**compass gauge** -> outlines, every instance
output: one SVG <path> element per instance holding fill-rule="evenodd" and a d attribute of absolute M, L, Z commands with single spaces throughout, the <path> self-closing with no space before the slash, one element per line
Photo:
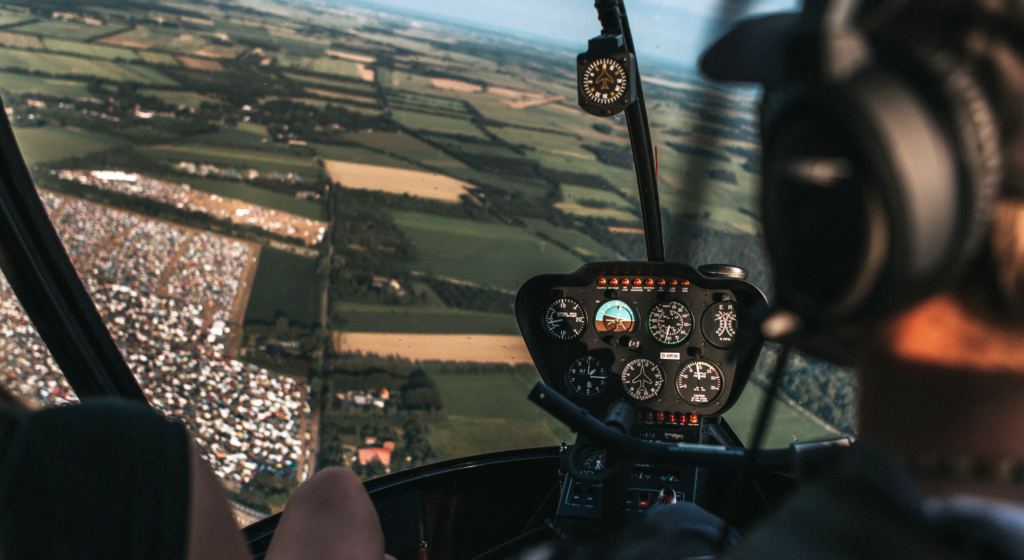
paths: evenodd
<path fill-rule="evenodd" d="M 587 316 L 585 311 L 579 303 L 570 298 L 560 298 L 551 303 L 548 307 L 543 317 L 543 326 L 548 335 L 560 341 L 567 342 L 578 338 L 583 332 L 587 324 Z"/>
<path fill-rule="evenodd" d="M 693 327 L 693 317 L 690 311 L 684 304 L 674 301 L 667 301 L 656 304 L 651 310 L 648 317 L 648 329 L 653 338 L 662 345 L 673 346 L 683 343 L 691 334 Z"/>
<path fill-rule="evenodd" d="M 697 359 L 684 364 L 680 369 L 677 378 L 677 389 L 681 398 L 688 403 L 695 406 L 701 406 L 713 403 L 720 393 L 722 388 L 722 373 L 719 367 L 707 360 Z"/>
<path fill-rule="evenodd" d="M 736 303 L 731 301 L 725 301 L 710 305 L 703 315 L 701 327 L 704 337 L 711 344 L 719 348 L 731 348 L 736 342 L 737 338 L 738 317 L 737 313 L 738 307 Z"/>
<path fill-rule="evenodd" d="M 633 399 L 639 401 L 645 401 L 655 398 L 660 392 L 664 382 L 664 374 L 660 367 L 651 360 L 644 358 L 637 358 L 627 363 L 623 368 L 621 374 L 621 380 L 624 391 Z"/>
<path fill-rule="evenodd" d="M 588 355 L 575 359 L 566 371 L 566 385 L 573 395 L 584 399 L 595 398 L 603 394 L 607 388 L 608 382 L 612 375 L 608 367 L 598 358 Z"/>
<path fill-rule="evenodd" d="M 628 84 L 628 74 L 620 62 L 612 58 L 604 57 L 592 61 L 586 67 L 581 78 L 581 89 L 586 99 L 593 103 L 601 105 L 608 105 L 620 101 L 627 92 Z"/>

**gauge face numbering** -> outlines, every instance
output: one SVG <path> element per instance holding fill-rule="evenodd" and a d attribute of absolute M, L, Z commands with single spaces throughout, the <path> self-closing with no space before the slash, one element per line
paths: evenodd
<path fill-rule="evenodd" d="M 735 302 L 725 301 L 710 305 L 703 315 L 701 328 L 705 339 L 716 347 L 723 348 L 730 348 L 736 343 L 738 320 L 737 311 L 738 307 Z"/>
<path fill-rule="evenodd" d="M 607 105 L 621 100 L 627 91 L 628 79 L 626 71 L 620 62 L 611 58 L 602 57 L 590 62 L 584 71 L 581 87 L 583 92 L 587 99 L 596 104 Z"/>
<path fill-rule="evenodd" d="M 651 310 L 648 317 L 648 329 L 653 338 L 662 345 L 673 346 L 683 343 L 691 334 L 693 327 L 693 317 L 688 308 L 680 302 L 672 301 L 657 303 Z"/>
<path fill-rule="evenodd" d="M 587 316 L 585 311 L 579 303 L 570 298 L 560 298 L 551 303 L 548 307 L 543 318 L 543 324 L 546 332 L 555 339 L 562 341 L 570 341 L 580 336 L 587 325 Z"/>
<path fill-rule="evenodd" d="M 719 367 L 705 359 L 697 359 L 684 364 L 680 369 L 677 378 L 677 389 L 681 398 L 691 405 L 700 406 L 712 403 L 722 390 L 722 373 Z"/>
<path fill-rule="evenodd" d="M 638 401 L 646 401 L 652 399 L 660 393 L 664 382 L 664 375 L 660 367 L 651 360 L 644 358 L 637 358 L 627 363 L 623 368 L 621 374 L 621 380 L 624 391 L 632 398 Z"/>
<path fill-rule="evenodd" d="M 610 370 L 600 359 L 589 355 L 578 358 L 572 362 L 566 371 L 566 386 L 576 396 L 584 398 L 595 398 L 604 393 L 608 385 L 608 381 L 611 376 Z"/>
<path fill-rule="evenodd" d="M 634 330 L 636 322 L 636 314 L 629 305 L 622 301 L 618 300 L 610 300 L 599 307 L 595 316 L 595 329 L 599 332 L 630 332 Z"/>

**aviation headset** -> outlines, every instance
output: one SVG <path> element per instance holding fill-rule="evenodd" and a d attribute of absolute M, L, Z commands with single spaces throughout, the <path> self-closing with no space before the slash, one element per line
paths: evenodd
<path fill-rule="evenodd" d="M 881 317 L 923 297 L 957 277 L 980 251 L 1002 183 L 1002 157 L 997 119 L 986 93 L 958 55 L 934 45 L 901 41 L 896 44 L 870 39 L 856 23 L 860 0 L 808 0 L 800 14 L 782 14 L 743 22 L 707 52 L 701 67 L 711 78 L 760 82 L 766 87 L 761 109 L 762 151 L 762 218 L 767 246 L 775 267 L 778 302 L 812 324 L 828 326 Z"/>

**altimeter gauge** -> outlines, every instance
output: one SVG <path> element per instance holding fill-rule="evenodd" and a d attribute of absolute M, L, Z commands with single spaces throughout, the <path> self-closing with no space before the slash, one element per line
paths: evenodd
<path fill-rule="evenodd" d="M 677 377 L 677 389 L 680 396 L 683 400 L 692 405 L 701 406 L 709 404 L 715 401 L 721 391 L 723 382 L 722 373 L 718 366 L 705 359 L 697 359 L 686 363 L 681 367 Z"/>
<path fill-rule="evenodd" d="M 718 348 L 729 348 L 736 344 L 738 328 L 738 305 L 732 301 L 722 301 L 709 306 L 703 315 L 701 327 L 705 340 Z"/>
<path fill-rule="evenodd" d="M 560 298 L 550 304 L 544 314 L 543 319 L 544 330 L 552 337 L 561 341 L 570 341 L 579 337 L 583 332 L 587 324 L 587 313 L 580 304 L 571 298 Z"/>
<path fill-rule="evenodd" d="M 652 361 L 646 358 L 637 358 L 627 363 L 623 368 L 621 374 L 622 386 L 627 395 L 638 401 L 646 401 L 654 398 L 659 394 L 664 383 L 664 374 L 660 367 Z"/>
<path fill-rule="evenodd" d="M 605 392 L 611 373 L 608 367 L 599 359 L 593 356 L 587 355 L 578 358 L 571 363 L 565 374 L 566 385 L 573 395 L 582 398 L 596 398 Z"/>
<path fill-rule="evenodd" d="M 683 343 L 691 334 L 693 327 L 693 317 L 690 311 L 684 304 L 674 301 L 667 301 L 656 304 L 651 310 L 648 316 L 648 329 L 653 338 L 662 345 L 673 346 Z"/>

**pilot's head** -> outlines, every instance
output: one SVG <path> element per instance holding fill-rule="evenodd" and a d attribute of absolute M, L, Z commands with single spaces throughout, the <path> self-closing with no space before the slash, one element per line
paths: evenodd
<path fill-rule="evenodd" d="M 800 315 L 807 329 L 840 333 L 874 331 L 879 326 L 916 327 L 914 339 L 926 339 L 921 327 L 936 331 L 952 328 L 942 317 L 973 322 L 1024 343 L 1024 40 L 1024 3 L 1012 1 L 956 0 L 808 0 L 800 14 L 773 15 L 743 22 L 707 52 L 701 66 L 712 79 L 762 83 L 766 90 L 761 109 L 763 164 L 762 214 L 766 239 L 776 270 L 778 303 Z M 932 331 L 931 341 L 951 342 Z M 1014 355 L 1024 365 L 1024 351 Z"/>

